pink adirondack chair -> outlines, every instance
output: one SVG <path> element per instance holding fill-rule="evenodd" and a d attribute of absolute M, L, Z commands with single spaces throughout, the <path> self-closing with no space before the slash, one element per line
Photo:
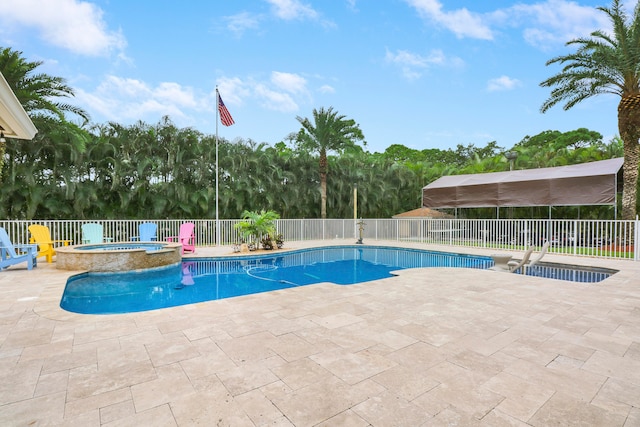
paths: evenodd
<path fill-rule="evenodd" d="M 195 224 L 190 222 L 181 224 L 179 232 L 179 236 L 171 236 L 167 237 L 167 241 L 171 242 L 175 241 L 182 244 L 182 255 L 186 252 L 195 253 L 195 236 L 194 232 Z"/>

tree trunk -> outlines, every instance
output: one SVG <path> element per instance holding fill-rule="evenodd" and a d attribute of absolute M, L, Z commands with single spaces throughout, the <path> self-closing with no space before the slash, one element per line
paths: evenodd
<path fill-rule="evenodd" d="M 321 199 L 321 218 L 326 220 L 326 213 L 327 191 L 327 173 L 328 165 L 327 160 L 326 153 L 325 149 L 321 149 L 320 152 L 319 166 L 320 172 Z"/>
<path fill-rule="evenodd" d="M 321 195 L 321 217 L 322 219 L 326 219 L 326 213 L 327 191 L 327 174 L 325 173 L 321 173 L 320 177 Z"/>
<path fill-rule="evenodd" d="M 625 97 L 623 97 L 618 107 L 618 124 L 620 135 L 623 141 L 624 156 L 623 177 L 622 216 L 623 220 L 634 220 L 636 216 L 637 189 L 639 156 L 640 150 L 638 145 L 640 137 L 640 94 L 635 94 Z"/>

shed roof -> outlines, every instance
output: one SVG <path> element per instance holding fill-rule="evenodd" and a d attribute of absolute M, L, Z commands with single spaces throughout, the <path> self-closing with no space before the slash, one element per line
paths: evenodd
<path fill-rule="evenodd" d="M 416 209 L 398 214 L 393 216 L 394 219 L 399 218 L 448 218 L 453 217 L 446 213 L 442 212 L 432 209 L 424 207 Z"/>

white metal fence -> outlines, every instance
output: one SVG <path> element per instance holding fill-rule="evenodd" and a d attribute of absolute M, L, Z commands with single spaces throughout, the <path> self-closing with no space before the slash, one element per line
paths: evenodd
<path fill-rule="evenodd" d="M 523 249 L 531 244 L 541 246 L 546 240 L 551 243 L 550 252 L 580 256 L 638 260 L 640 255 L 634 250 L 634 243 L 638 241 L 640 221 L 590 220 L 519 220 L 497 219 L 363 219 L 362 239 L 366 244 L 378 240 L 405 241 L 484 248 Z M 142 222 L 155 222 L 158 226 L 158 241 L 177 235 L 181 222 L 195 222 L 196 242 L 197 246 L 213 246 L 216 241 L 216 221 L 208 220 L 110 220 L 96 221 L 62 220 L 26 221 L 0 220 L 0 226 L 5 228 L 14 243 L 27 243 L 29 239 L 28 226 L 35 223 L 49 226 L 53 239 L 67 239 L 78 245 L 82 239 L 81 225 L 86 223 L 97 222 L 103 225 L 105 236 L 115 241 L 126 241 L 139 234 L 138 227 Z M 347 219 L 282 219 L 276 221 L 277 231 L 283 235 L 285 242 L 311 240 L 356 239 L 360 237 L 359 220 Z M 242 220 L 220 220 L 220 245 L 228 245 L 239 242 L 241 238 L 233 226 Z"/>

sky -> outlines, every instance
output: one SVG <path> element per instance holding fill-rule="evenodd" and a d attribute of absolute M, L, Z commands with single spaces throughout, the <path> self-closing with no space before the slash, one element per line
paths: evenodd
<path fill-rule="evenodd" d="M 4 0 L 0 2 L 0 46 L 20 51 L 28 61 L 43 61 L 38 71 L 64 78 L 76 93 L 68 102 L 86 109 L 95 125 L 113 121 L 126 126 L 141 121 L 155 125 L 166 115 L 179 127 L 188 127 L 233 141 L 238 138 L 273 145 L 301 129 L 297 117 L 312 118 L 314 109 L 329 108 L 357 123 L 365 136 L 367 152 L 381 152 L 394 143 L 417 149 L 455 149 L 458 144 L 482 147 L 493 141 L 507 150 L 524 138 L 548 130 L 568 131 L 583 127 L 602 133 L 606 143 L 617 134 L 617 96 L 603 95 L 589 99 L 566 111 L 559 104 L 543 114 L 539 109 L 551 92 L 539 84 L 561 70 L 558 65 L 545 65 L 549 59 L 572 52 L 565 42 L 598 30 L 609 30 L 610 22 L 597 6 L 610 6 L 610 0 L 474 0 L 249 0 L 223 1 L 125 0 Z M 216 123 L 216 86 L 235 123 L 229 128 Z M 631 14 L 636 1 L 624 3 Z"/>

